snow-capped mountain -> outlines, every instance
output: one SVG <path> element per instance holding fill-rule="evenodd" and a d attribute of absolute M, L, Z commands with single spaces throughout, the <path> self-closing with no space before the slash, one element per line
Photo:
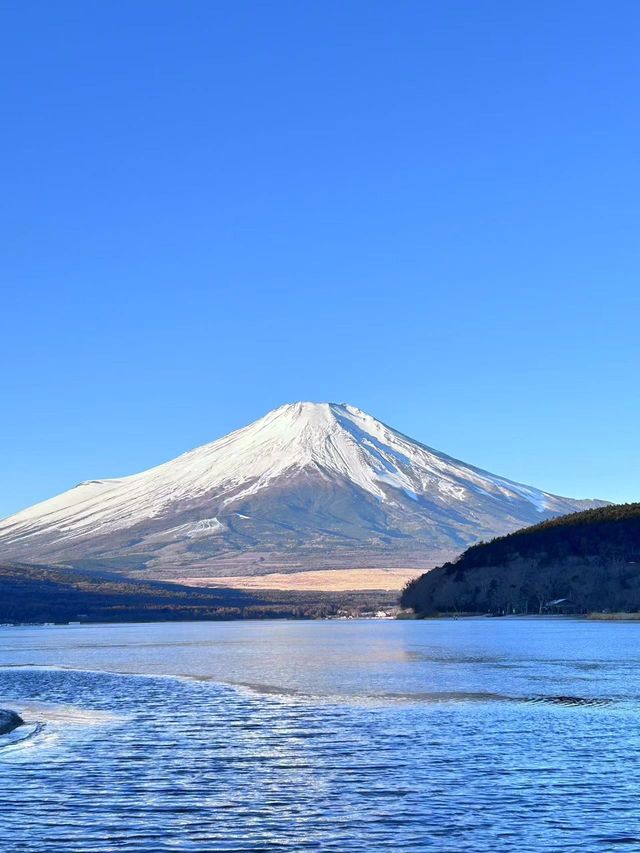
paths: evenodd
<path fill-rule="evenodd" d="M 6 559 L 112 569 L 155 577 L 218 576 L 308 568 L 427 567 L 462 551 L 470 544 L 557 515 L 602 505 L 606 502 L 563 498 L 496 476 L 449 457 L 399 433 L 359 409 L 344 404 L 296 403 L 282 406 L 252 424 L 157 467 L 126 478 L 87 481 L 62 494 L 0 521 L 0 556 Z"/>

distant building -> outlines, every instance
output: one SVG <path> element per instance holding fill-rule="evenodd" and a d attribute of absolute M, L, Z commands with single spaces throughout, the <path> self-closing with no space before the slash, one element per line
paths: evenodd
<path fill-rule="evenodd" d="M 546 602 L 543 606 L 543 613 L 570 614 L 577 612 L 578 606 L 566 598 L 559 598 Z"/>

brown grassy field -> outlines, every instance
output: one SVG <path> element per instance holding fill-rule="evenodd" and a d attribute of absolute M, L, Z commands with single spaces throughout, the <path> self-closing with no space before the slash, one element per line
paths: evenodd
<path fill-rule="evenodd" d="M 616 612 L 612 613 L 592 612 L 587 615 L 588 619 L 599 621 L 640 621 L 640 613 L 634 612 Z"/>
<path fill-rule="evenodd" d="M 424 569 L 396 568 L 381 569 L 373 568 L 370 569 L 344 569 L 305 571 L 286 573 L 273 573 L 256 576 L 241 576 L 182 578 L 176 579 L 175 583 L 203 587 L 213 587 L 218 586 L 246 590 L 260 590 L 325 591 L 336 592 L 358 590 L 378 590 L 391 591 L 400 590 L 407 581 L 423 573 Z"/>

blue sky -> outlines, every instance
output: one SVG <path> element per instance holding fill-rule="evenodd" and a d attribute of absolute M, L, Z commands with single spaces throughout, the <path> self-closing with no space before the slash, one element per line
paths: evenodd
<path fill-rule="evenodd" d="M 137 0 L 133 3 L 6 0 L 0 9 L 3 131 L 0 141 L 2 302 L 0 309 L 0 516 L 88 479 L 134 473 L 243 425 L 284 402 L 302 399 L 351 402 L 414 437 L 481 467 L 561 494 L 625 500 L 640 499 L 638 424 L 640 220 L 639 3 L 548 2 L 324 0 L 320 3 Z"/>

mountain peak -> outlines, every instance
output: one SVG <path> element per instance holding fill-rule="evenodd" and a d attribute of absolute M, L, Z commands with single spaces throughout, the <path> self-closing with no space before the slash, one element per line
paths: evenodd
<path fill-rule="evenodd" d="M 133 566 L 208 565 L 218 559 L 245 561 L 246 552 L 280 554 L 285 561 L 312 550 L 314 566 L 325 564 L 337 547 L 349 561 L 374 566 L 383 558 L 398 566 L 462 550 L 469 544 L 546 518 L 599 504 L 562 498 L 503 478 L 461 462 L 411 439 L 350 404 L 300 401 L 280 406 L 253 423 L 154 468 L 123 478 L 91 481 L 0 522 L 0 543 L 6 555 L 24 560 L 72 560 L 99 557 L 110 565 L 120 559 Z"/>
<path fill-rule="evenodd" d="M 284 404 L 270 411 L 263 419 L 285 418 L 293 421 L 323 425 L 331 423 L 339 414 L 366 414 L 357 408 L 346 403 L 301 401 Z"/>

